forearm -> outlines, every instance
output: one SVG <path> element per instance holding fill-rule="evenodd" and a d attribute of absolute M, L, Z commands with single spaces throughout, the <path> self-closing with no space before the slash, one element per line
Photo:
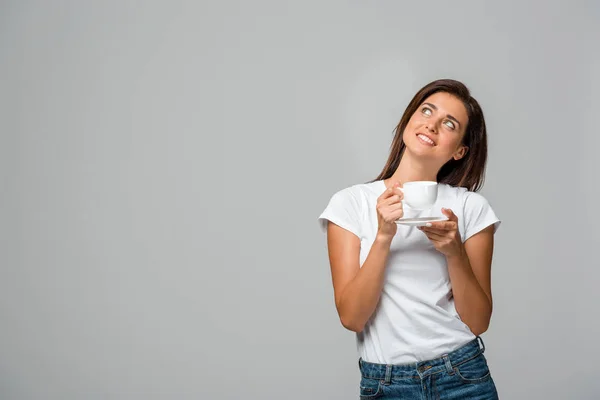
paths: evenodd
<path fill-rule="evenodd" d="M 492 310 L 492 304 L 491 300 L 486 294 L 473 272 L 467 255 L 464 249 L 459 254 L 446 257 L 456 309 L 461 319 L 471 330 L 474 334 L 479 335 L 487 330 L 491 318 Z"/>
<path fill-rule="evenodd" d="M 381 237 L 377 237 L 374 242 L 364 263 L 352 281 L 346 285 L 340 299 L 338 306 L 338 310 L 342 323 L 346 328 L 356 332 L 362 331 L 366 323 L 373 313 L 379 301 L 383 285 L 385 273 L 385 266 L 390 250 L 391 238 Z"/>

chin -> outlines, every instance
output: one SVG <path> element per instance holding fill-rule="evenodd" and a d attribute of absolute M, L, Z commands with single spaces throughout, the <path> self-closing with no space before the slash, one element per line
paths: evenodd
<path fill-rule="evenodd" d="M 435 155 L 436 151 L 436 147 L 427 147 L 420 143 L 413 143 L 409 141 L 409 143 L 408 144 L 405 140 L 406 150 L 408 151 L 414 155 L 419 156 L 421 156 L 429 158 Z"/>

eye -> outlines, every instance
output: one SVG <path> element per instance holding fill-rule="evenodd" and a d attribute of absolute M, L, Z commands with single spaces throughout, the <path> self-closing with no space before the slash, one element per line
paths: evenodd
<path fill-rule="evenodd" d="M 455 129 L 455 125 L 454 122 L 453 122 L 449 120 L 445 121 L 444 123 L 449 129 L 453 130 Z"/>
<path fill-rule="evenodd" d="M 432 110 L 428 107 L 423 107 L 422 109 L 422 113 L 427 116 L 431 116 L 432 112 Z"/>

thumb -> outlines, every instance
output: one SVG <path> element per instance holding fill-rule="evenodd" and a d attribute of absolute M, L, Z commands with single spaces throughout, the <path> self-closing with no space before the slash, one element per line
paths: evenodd
<path fill-rule="evenodd" d="M 458 221 L 458 219 L 451 209 L 443 208 L 442 209 L 442 213 L 448 217 L 450 221 Z"/>

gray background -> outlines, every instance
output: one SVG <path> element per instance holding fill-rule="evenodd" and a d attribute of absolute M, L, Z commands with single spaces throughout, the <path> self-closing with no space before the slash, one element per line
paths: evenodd
<path fill-rule="evenodd" d="M 490 329 L 484 336 L 488 358 L 502 399 L 597 399 L 600 394 L 597 363 L 600 358 L 598 228 L 596 151 L 599 147 L 600 69 L 600 5 L 591 1 L 498 2 L 300 1 L 56 1 L 1 1 L 0 6 L 0 399 L 357 399 L 358 379 L 354 334 L 343 329 L 336 316 L 325 242 L 316 219 L 335 190 L 374 178 L 383 166 L 395 126 L 412 95 L 428 81 L 445 76 L 465 81 L 484 108 L 489 129 L 490 154 L 485 195 L 504 222 L 497 236 L 493 278 L 495 309 Z"/>

